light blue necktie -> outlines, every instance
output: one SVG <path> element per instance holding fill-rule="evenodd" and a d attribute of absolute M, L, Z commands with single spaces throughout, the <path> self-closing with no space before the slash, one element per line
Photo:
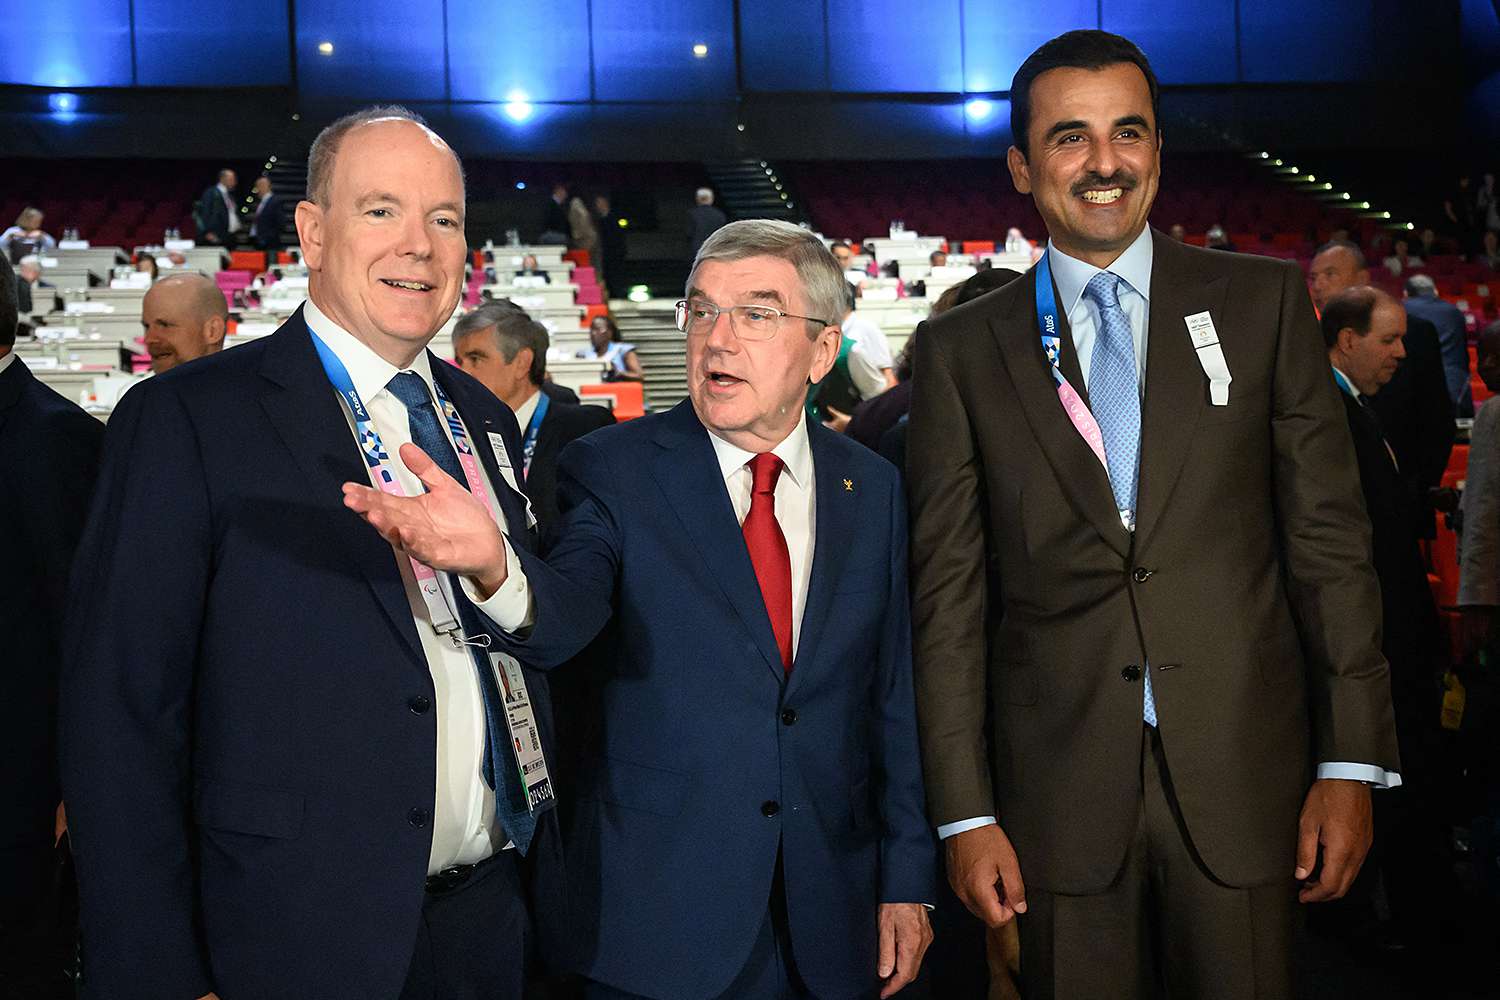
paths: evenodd
<path fill-rule="evenodd" d="M 1133 336 L 1129 320 L 1119 302 L 1119 276 L 1102 270 L 1090 279 L 1083 294 L 1097 306 L 1099 317 L 1098 330 L 1092 354 L 1088 389 L 1093 412 L 1102 435 L 1112 493 L 1123 520 L 1134 530 L 1141 426 L 1141 405 Z M 1144 672 L 1143 718 L 1148 725 L 1156 726 L 1157 720 L 1148 664 Z"/>
<path fill-rule="evenodd" d="M 468 649 L 475 664 L 486 717 L 486 746 L 481 776 L 496 793 L 496 817 L 521 855 L 526 854 L 536 826 L 536 818 L 526 805 L 526 792 L 510 749 L 509 727 L 505 720 L 504 703 L 487 650 L 471 645 Z M 448 434 L 443 429 L 426 383 L 414 372 L 400 372 L 388 384 L 389 391 L 406 406 L 412 441 L 455 481 L 467 488 L 467 482 Z M 478 613 L 455 580 L 451 590 L 458 606 L 456 610 L 465 635 L 472 636 L 486 632 Z"/>

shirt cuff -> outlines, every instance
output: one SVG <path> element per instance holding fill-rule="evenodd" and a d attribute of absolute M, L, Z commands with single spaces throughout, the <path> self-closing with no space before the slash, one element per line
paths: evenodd
<path fill-rule="evenodd" d="M 1394 788 L 1402 786 L 1402 778 L 1398 772 L 1388 771 L 1375 765 L 1344 762 L 1327 762 L 1318 764 L 1316 779 L 1323 780 L 1327 779 L 1360 781 L 1378 788 Z"/>
<path fill-rule="evenodd" d="M 993 816 L 982 816 L 945 824 L 937 826 L 937 833 L 940 840 L 945 840 L 957 834 L 989 825 L 997 825 L 997 818 Z"/>
<path fill-rule="evenodd" d="M 519 559 L 509 541 L 508 537 L 503 536 L 507 567 L 506 581 L 486 600 L 480 600 L 470 578 L 466 576 L 461 578 L 461 585 L 466 596 L 487 616 L 505 632 L 515 632 L 534 625 L 535 613 L 533 594 Z"/>

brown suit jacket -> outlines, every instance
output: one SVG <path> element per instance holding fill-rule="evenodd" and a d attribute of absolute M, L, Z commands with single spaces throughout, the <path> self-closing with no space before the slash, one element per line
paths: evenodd
<path fill-rule="evenodd" d="M 1386 663 L 1380 652 L 1380 601 L 1350 436 L 1300 270 L 1286 262 L 1188 247 L 1155 232 L 1135 534 L 1121 527 L 1105 471 L 1063 413 L 1040 343 L 1034 303 L 1035 273 L 930 322 L 918 341 L 908 457 L 917 696 L 931 819 L 937 824 L 996 814 L 1016 847 L 1027 884 L 1064 894 L 1101 892 L 1114 879 L 1135 826 L 1140 802 L 1141 668 L 1149 663 L 1163 744 L 1191 842 L 1214 877 L 1242 887 L 1290 877 L 1299 809 L 1318 760 L 1398 766 Z M 1213 406 L 1183 318 L 1206 309 L 1213 317 L 1233 379 L 1228 406 Z M 1064 316 L 1063 369 L 1076 389 L 1084 387 Z"/>

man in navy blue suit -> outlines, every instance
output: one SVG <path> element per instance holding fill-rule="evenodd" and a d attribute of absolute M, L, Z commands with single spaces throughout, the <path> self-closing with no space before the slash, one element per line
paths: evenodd
<path fill-rule="evenodd" d="M 310 154 L 309 199 L 296 207 L 299 235 L 310 273 L 309 302 L 272 337 L 167 371 L 127 393 L 110 421 L 98 499 L 79 551 L 63 696 L 63 777 L 81 889 L 85 998 L 203 998 L 521 998 L 529 959 L 559 916 L 561 850 L 545 765 L 551 742 L 545 677 L 486 647 L 484 617 L 512 628 L 562 611 L 546 580 L 529 581 L 516 556 L 534 544 L 528 508 L 514 481 L 521 455 L 514 416 L 484 388 L 425 349 L 459 302 L 465 265 L 464 183 L 456 153 L 408 111 L 381 107 L 346 116 L 321 133 Z M 394 546 L 349 510 L 371 483 L 411 501 L 443 543 L 416 534 Z"/>
<path fill-rule="evenodd" d="M 559 471 L 560 524 L 544 564 L 523 551 L 520 562 L 533 583 L 555 574 L 573 596 L 566 613 L 539 607 L 528 631 L 505 630 L 500 642 L 517 656 L 545 666 L 567 661 L 611 619 L 601 674 L 592 688 L 601 705 L 584 753 L 568 846 L 578 966 L 592 998 L 889 997 L 910 982 L 932 937 L 924 904 L 934 898 L 934 841 L 924 815 L 910 659 L 905 508 L 896 470 L 869 450 L 804 418 L 806 384 L 827 374 L 839 350 L 844 278 L 818 239 L 788 223 L 744 220 L 719 229 L 701 248 L 677 319 L 686 337 L 689 400 L 666 413 L 595 431 L 564 450 Z M 394 510 L 410 502 L 380 496 L 380 508 Z"/>

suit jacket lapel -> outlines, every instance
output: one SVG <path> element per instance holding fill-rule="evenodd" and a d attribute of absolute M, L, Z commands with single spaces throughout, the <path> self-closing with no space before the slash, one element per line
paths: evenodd
<path fill-rule="evenodd" d="M 270 339 L 261 373 L 268 381 L 260 402 L 309 484 L 308 504 L 334 510 L 335 541 L 344 546 L 354 566 L 366 579 L 380 605 L 418 663 L 426 665 L 398 566 L 391 547 L 373 528 L 343 506 L 341 489 L 343 482 L 369 483 L 368 471 L 348 427 L 347 418 L 313 348 L 310 335 L 299 311 Z"/>
<path fill-rule="evenodd" d="M 36 378 L 25 365 L 22 358 L 18 357 L 9 364 L 4 372 L 0 372 L 0 427 L 3 427 L 9 416 L 9 412 L 19 400 L 26 383 Z"/>
<path fill-rule="evenodd" d="M 684 401 L 671 411 L 655 438 L 660 449 L 652 466 L 653 475 L 704 560 L 708 576 L 716 581 L 779 683 L 786 673 L 749 555 L 712 446 L 689 401 Z"/>
<path fill-rule="evenodd" d="M 1171 239 L 1153 232 L 1154 248 L 1146 355 L 1146 382 L 1142 411 L 1142 436 L 1137 505 L 1137 540 L 1143 542 L 1159 524 L 1183 466 L 1199 416 L 1207 401 L 1207 382 L 1193 347 L 1183 318 L 1207 310 L 1221 335 L 1225 332 L 1223 306 L 1228 283 L 1227 277 L 1204 277 L 1191 268 L 1192 262 Z"/>
<path fill-rule="evenodd" d="M 1058 399 L 1056 385 L 1040 341 L 1034 305 L 1023 313 L 1030 319 L 1025 325 L 996 315 L 989 323 L 1031 431 L 1046 456 L 1061 487 L 1076 510 L 1095 526 L 1102 538 L 1123 556 L 1128 554 L 1131 539 L 1122 524 L 1111 491 L 1107 472 L 1073 425 Z M 1062 341 L 1068 346 L 1064 359 L 1074 355 L 1066 315 L 1060 315 Z M 1025 278 L 1025 293 L 1033 304 L 1036 272 L 1033 268 Z M 1075 389 L 1083 387 L 1075 356 L 1068 379 Z"/>
<path fill-rule="evenodd" d="M 857 544 L 855 526 L 863 521 L 855 513 L 856 494 L 842 489 L 846 471 L 838 466 L 829 445 L 832 432 L 809 421 L 808 430 L 812 452 L 815 498 L 814 529 L 815 533 L 813 558 L 792 673 L 788 683 L 788 693 L 815 660 L 817 648 L 833 609 L 833 598 L 847 555 Z"/>

